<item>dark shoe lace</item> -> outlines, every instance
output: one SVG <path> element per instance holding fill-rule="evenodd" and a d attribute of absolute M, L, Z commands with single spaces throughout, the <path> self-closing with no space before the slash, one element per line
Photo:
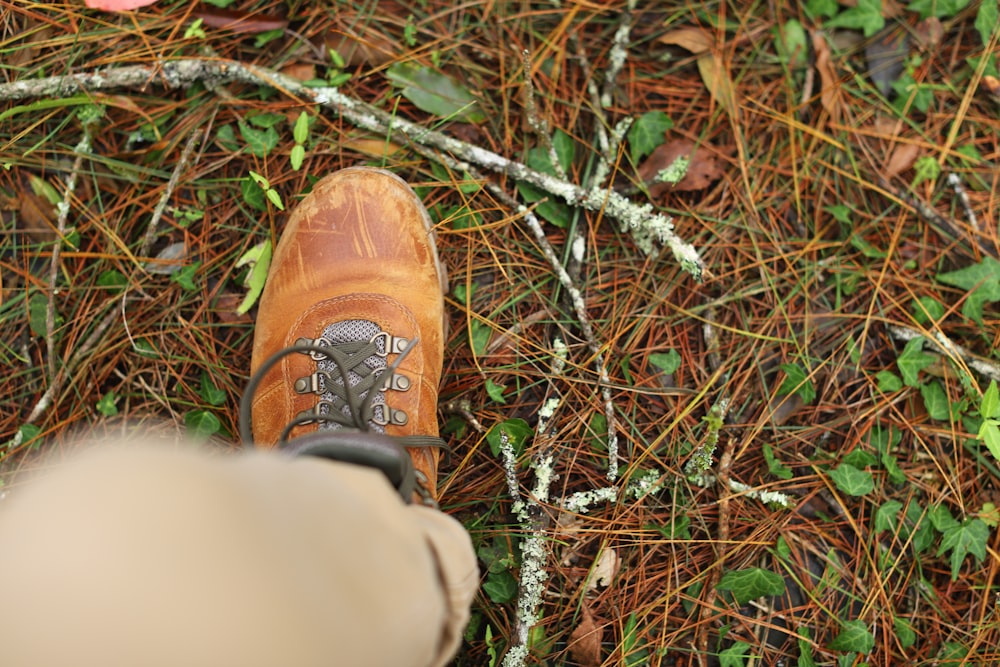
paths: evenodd
<path fill-rule="evenodd" d="M 380 333 L 369 340 L 355 340 L 333 343 L 323 339 L 300 339 L 295 345 L 279 350 L 265 361 L 252 376 L 241 400 L 239 421 L 240 435 L 245 447 L 253 447 L 251 412 L 253 397 L 262 379 L 287 355 L 307 353 L 318 362 L 329 360 L 332 364 L 331 370 L 318 370 L 313 375 L 298 379 L 294 388 L 298 393 L 320 393 L 333 399 L 318 401 L 316 408 L 300 414 L 284 427 L 277 444 L 284 450 L 296 456 L 315 456 L 377 468 L 383 472 L 408 503 L 415 489 L 427 498 L 426 490 L 418 487 L 412 460 L 406 448 L 437 447 L 448 448 L 442 439 L 430 436 L 389 436 L 379 431 L 388 423 L 406 423 L 407 415 L 376 400 L 388 390 L 409 388 L 409 381 L 396 373 L 397 368 L 418 341 L 397 339 L 396 361 L 382 368 L 373 369 L 365 362 L 374 356 L 386 357 L 385 334 Z M 287 441 L 288 435 L 297 426 L 314 422 L 331 427 Z"/>

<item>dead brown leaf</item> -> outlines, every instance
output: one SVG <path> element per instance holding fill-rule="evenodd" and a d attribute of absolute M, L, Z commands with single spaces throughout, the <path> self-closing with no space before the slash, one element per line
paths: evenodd
<path fill-rule="evenodd" d="M 400 44 L 390 40 L 371 29 L 360 32 L 355 31 L 346 20 L 338 17 L 335 21 L 333 26 L 321 39 L 324 46 L 337 52 L 347 65 L 354 66 L 365 64 L 376 66 L 383 65 L 391 61 L 400 51 Z"/>
<path fill-rule="evenodd" d="M 724 108 L 729 116 L 733 121 L 739 121 L 739 102 L 735 87 L 725 63 L 720 55 L 715 53 L 701 55 L 697 60 L 699 72 L 705 85 L 715 102 Z"/>
<path fill-rule="evenodd" d="M 669 191 L 695 191 L 704 189 L 724 175 L 724 167 L 718 151 L 709 145 L 696 146 L 693 142 L 687 139 L 676 139 L 656 148 L 638 169 L 638 174 L 648 186 L 650 195 L 655 198 Z M 675 185 L 657 181 L 657 175 L 672 165 L 680 157 L 688 157 L 689 163 L 685 176 Z"/>
<path fill-rule="evenodd" d="M 299 81 L 310 81 L 316 78 L 316 71 L 314 65 L 307 63 L 291 63 L 280 70 L 282 74 Z"/>
<path fill-rule="evenodd" d="M 584 602 L 581 607 L 581 615 L 580 622 L 570 635 L 568 643 L 568 650 L 573 660 L 583 667 L 597 667 L 602 664 L 601 644 L 602 636 L 601 628 L 597 625 L 588 604 Z"/>
<path fill-rule="evenodd" d="M 923 51 L 932 51 L 938 47 L 943 39 L 944 29 L 940 19 L 932 16 L 921 21 L 915 26 L 913 31 L 914 41 L 917 47 Z"/>
<path fill-rule="evenodd" d="M 613 582 L 620 568 L 620 558 L 615 549 L 608 547 L 603 550 L 593 568 L 587 587 L 587 593 L 593 593 L 609 587 Z"/>
<path fill-rule="evenodd" d="M 831 51 L 825 37 L 821 31 L 813 31 L 811 36 L 815 55 L 815 65 L 820 78 L 821 85 L 820 100 L 821 104 L 835 122 L 839 122 L 841 106 L 840 99 L 841 95 L 840 82 L 832 62 Z"/>
<path fill-rule="evenodd" d="M 896 145 L 890 155 L 885 171 L 885 177 L 890 178 L 896 176 L 909 169 L 915 162 L 919 156 L 920 152 L 920 148 L 915 144 L 909 143 L 901 143 Z"/>
<path fill-rule="evenodd" d="M 706 31 L 699 28 L 684 28 L 671 31 L 658 39 L 665 44 L 678 46 L 690 52 L 695 55 L 700 55 L 708 52 L 712 49 L 713 41 L 711 35 Z"/>
<path fill-rule="evenodd" d="M 276 16 L 257 13 L 229 10 L 200 4 L 192 13 L 193 18 L 201 19 L 204 25 L 213 28 L 246 34 L 254 34 L 276 30 L 282 30 L 287 27 L 288 21 Z"/>

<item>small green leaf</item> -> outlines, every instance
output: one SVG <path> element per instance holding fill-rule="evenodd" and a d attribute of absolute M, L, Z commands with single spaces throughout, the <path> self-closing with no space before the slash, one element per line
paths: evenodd
<path fill-rule="evenodd" d="M 719 653 L 719 663 L 720 667 L 745 667 L 745 660 L 750 654 L 750 645 L 742 641 L 736 641 L 733 645 Z"/>
<path fill-rule="evenodd" d="M 265 212 L 268 210 L 266 199 L 265 190 L 251 177 L 246 177 L 241 180 L 241 191 L 244 201 L 252 208 L 258 211 Z"/>
<path fill-rule="evenodd" d="M 507 403 L 503 394 L 506 388 L 506 385 L 499 385 L 491 379 L 487 379 L 486 386 L 486 392 L 493 401 L 500 404 L 504 404 Z"/>
<path fill-rule="evenodd" d="M 796 641 L 799 649 L 799 658 L 797 662 L 797 667 L 817 667 L 812 654 L 811 634 L 808 628 L 800 628 L 797 633 L 800 638 Z"/>
<path fill-rule="evenodd" d="M 572 136 L 560 129 L 556 129 L 552 137 L 553 148 L 564 172 L 569 173 L 575 160 L 576 150 L 576 143 Z"/>
<path fill-rule="evenodd" d="M 878 372 L 875 377 L 879 391 L 886 393 L 891 393 L 900 390 L 903 385 L 902 381 L 899 376 L 892 372 L 887 370 L 883 370 Z"/>
<path fill-rule="evenodd" d="M 927 324 L 931 322 L 939 322 L 944 316 L 946 311 L 943 305 L 937 299 L 927 296 L 922 296 L 912 302 L 911 309 L 915 319 L 918 324 Z"/>
<path fill-rule="evenodd" d="M 750 568 L 748 569 L 729 571 L 724 574 L 717 585 L 717 590 L 730 591 L 738 603 L 742 605 L 764 596 L 775 596 L 783 594 L 785 590 L 784 579 L 778 574 L 762 568 Z"/>
<path fill-rule="evenodd" d="M 921 335 L 909 340 L 897 359 L 897 365 L 902 375 L 904 383 L 908 386 L 915 387 L 919 386 L 919 372 L 934 363 L 934 357 L 922 351 L 924 339 Z"/>
<path fill-rule="evenodd" d="M 305 155 L 305 148 L 300 144 L 295 144 L 290 153 L 289 161 L 291 166 L 294 171 L 300 170 L 304 161 Z"/>
<path fill-rule="evenodd" d="M 941 173 L 941 166 L 936 159 L 930 156 L 925 156 L 917 159 L 914 165 L 915 176 L 912 185 L 914 187 L 926 181 L 935 181 Z"/>
<path fill-rule="evenodd" d="M 221 147 L 228 151 L 237 151 L 240 147 L 235 135 L 235 132 L 231 124 L 221 125 L 216 133 L 216 140 Z"/>
<path fill-rule="evenodd" d="M 195 410 L 189 412 L 184 415 L 184 422 L 189 436 L 200 440 L 209 438 L 217 433 L 221 430 L 222 426 L 221 422 L 216 415 L 209 411 L 205 410 Z"/>
<path fill-rule="evenodd" d="M 517 594 L 518 586 L 517 581 L 509 571 L 505 570 L 497 573 L 490 572 L 487 576 L 486 580 L 482 586 L 483 591 L 487 594 L 491 601 L 497 604 L 503 604 L 512 601 Z"/>
<path fill-rule="evenodd" d="M 824 27 L 831 28 L 838 28 L 861 29 L 865 37 L 871 37 L 885 26 L 885 21 L 882 15 L 882 0 L 857 0 L 856 5 L 842 11 L 825 23 Z"/>
<path fill-rule="evenodd" d="M 29 318 L 29 325 L 32 333 L 37 336 L 45 336 L 47 329 L 46 321 L 47 323 L 48 300 L 47 296 L 40 292 L 33 292 L 28 302 Z M 58 328 L 64 323 L 64 319 L 57 311 L 55 315 L 55 327 Z"/>
<path fill-rule="evenodd" d="M 1000 24 L 1000 8 L 998 8 L 998 3 L 990 0 L 983 0 L 980 4 L 974 24 L 980 35 L 983 47 L 989 47 L 993 33 L 995 32 Z"/>
<path fill-rule="evenodd" d="M 806 13 L 812 17 L 826 17 L 828 18 L 836 16 L 840 8 L 836 0 L 808 0 L 805 4 Z"/>
<path fill-rule="evenodd" d="M 591 450 L 599 454 L 607 452 L 607 441 L 608 433 L 606 416 L 599 412 L 595 412 L 591 417 L 588 426 L 587 432 L 590 437 L 590 442 Z"/>
<path fill-rule="evenodd" d="M 986 555 L 986 548 L 989 537 L 989 528 L 981 519 L 973 518 L 947 528 L 943 531 L 941 544 L 937 553 L 937 558 L 950 551 L 951 574 L 952 581 L 956 581 L 966 555 L 972 554 L 977 565 L 982 562 Z"/>
<path fill-rule="evenodd" d="M 96 405 L 96 410 L 106 417 L 111 417 L 117 415 L 119 411 L 115 403 L 116 403 L 117 398 L 114 391 L 109 391 L 103 395 Z"/>
<path fill-rule="evenodd" d="M 254 156 L 262 158 L 264 157 L 277 146 L 280 141 L 280 137 L 277 132 L 272 126 L 265 129 L 257 129 L 244 122 L 240 122 L 239 127 L 241 135 L 247 144 L 250 151 Z"/>
<path fill-rule="evenodd" d="M 492 330 L 489 326 L 478 320 L 472 320 L 470 323 L 470 343 L 475 355 L 480 356 L 484 354 L 487 346 L 492 337 Z"/>
<path fill-rule="evenodd" d="M 272 128 L 287 121 L 287 117 L 279 113 L 269 112 L 262 112 L 247 117 L 248 122 L 255 127 L 262 129 Z"/>
<path fill-rule="evenodd" d="M 899 514 L 904 505 L 899 501 L 893 500 L 888 500 L 876 510 L 874 522 L 876 535 L 887 530 L 895 533 L 898 525 Z"/>
<path fill-rule="evenodd" d="M 272 256 L 272 244 L 269 239 L 254 246 L 241 256 L 236 264 L 236 268 L 240 268 L 246 265 L 250 267 L 243 284 L 249 290 L 237 310 L 237 314 L 245 314 L 257 301 L 263 289 L 267 277 Z"/>
<path fill-rule="evenodd" d="M 807 66 L 809 50 L 806 32 L 801 23 L 795 19 L 790 19 L 776 29 L 776 50 L 782 63 L 789 69 L 796 69 Z"/>
<path fill-rule="evenodd" d="M 852 496 L 861 496 L 874 491 L 874 483 L 871 473 L 857 469 L 853 465 L 842 463 L 836 468 L 828 473 L 839 489 L 845 493 Z"/>
<path fill-rule="evenodd" d="M 837 204 L 824 207 L 825 211 L 831 214 L 834 219 L 846 225 L 851 225 L 851 209 L 849 206 L 842 204 Z"/>
<path fill-rule="evenodd" d="M 659 369 L 666 374 L 672 374 L 679 369 L 682 360 L 680 355 L 675 349 L 671 349 L 664 353 L 651 353 L 648 358 L 649 363 Z"/>
<path fill-rule="evenodd" d="M 951 418 L 950 404 L 946 392 L 939 382 L 933 381 L 920 386 L 920 390 L 923 400 L 925 408 L 932 419 L 943 421 L 947 421 Z"/>
<path fill-rule="evenodd" d="M 962 309 L 962 314 L 981 325 L 983 322 L 982 312 L 984 303 L 1000 301 L 1000 261 L 987 256 L 980 262 L 958 270 L 936 276 L 937 281 L 971 292 L 966 299 Z"/>
<path fill-rule="evenodd" d="M 663 111 L 650 111 L 637 118 L 629 129 L 627 137 L 632 154 L 633 161 L 638 164 L 656 148 L 665 143 L 665 133 L 673 127 L 673 122 Z"/>
<path fill-rule="evenodd" d="M 305 144 L 308 139 L 310 120 L 309 115 L 304 111 L 299 114 L 296 120 L 293 130 L 293 139 L 298 144 Z"/>
<path fill-rule="evenodd" d="M 983 394 L 981 401 L 979 410 L 980 414 L 983 418 L 1000 418 L 1000 391 L 995 380 L 991 380 L 987 389 Z"/>
<path fill-rule="evenodd" d="M 792 470 L 786 466 L 775 457 L 773 449 L 768 443 L 762 443 L 762 451 L 770 473 L 781 479 L 790 479 L 793 475 Z"/>
<path fill-rule="evenodd" d="M 846 463 L 860 469 L 875 465 L 878 460 L 873 454 L 860 448 L 856 448 L 849 453 L 843 458 L 842 463 Z"/>
<path fill-rule="evenodd" d="M 907 6 L 908 11 L 918 12 L 922 20 L 932 16 L 940 18 L 945 17 L 952 17 L 968 5 L 969 0 L 915 0 Z"/>
<path fill-rule="evenodd" d="M 279 210 L 283 211 L 285 208 L 279 193 L 274 189 L 268 187 L 265 192 L 267 199 Z"/>
<path fill-rule="evenodd" d="M 482 123 L 486 118 L 472 93 L 458 84 L 450 77 L 426 66 L 420 66 L 410 63 L 397 63 L 386 69 L 386 74 L 392 83 L 402 88 L 402 95 L 422 111 L 444 118 L 475 123 Z"/>
<path fill-rule="evenodd" d="M 827 646 L 832 650 L 852 652 L 867 654 L 875 647 L 875 637 L 868 629 L 865 623 L 860 620 L 844 622 L 838 635 Z"/>
<path fill-rule="evenodd" d="M 171 274 L 170 280 L 181 286 L 184 291 L 191 292 L 196 291 L 198 288 L 194 280 L 201 265 L 201 261 L 196 261 L 188 265 Z"/>
<path fill-rule="evenodd" d="M 805 370 L 797 364 L 781 364 L 780 368 L 786 373 L 786 377 L 778 389 L 778 396 L 795 393 L 802 399 L 803 403 L 808 405 L 816 398 L 816 391 L 813 384 Z"/>
<path fill-rule="evenodd" d="M 207 372 L 202 371 L 200 381 L 200 386 L 199 395 L 210 405 L 216 407 L 220 406 L 226 402 L 226 394 L 224 390 L 220 389 L 215 386 Z"/>
<path fill-rule="evenodd" d="M 255 36 L 254 44 L 257 49 L 261 48 L 272 42 L 285 36 L 285 29 L 275 29 L 259 33 Z"/>
<path fill-rule="evenodd" d="M 531 427 L 521 418 L 511 418 L 497 424 L 488 431 L 486 438 L 494 456 L 499 456 L 501 449 L 501 433 L 506 434 L 508 442 L 517 457 L 523 452 L 526 442 L 533 434 Z"/>
<path fill-rule="evenodd" d="M 994 419 L 984 419 L 981 425 L 978 434 L 979 439 L 981 439 L 996 461 L 1000 461 L 1000 422 Z"/>
<path fill-rule="evenodd" d="M 916 634 L 909 622 L 904 619 L 898 618 L 894 618 L 893 624 L 895 633 L 901 647 L 905 649 L 912 647 L 916 640 Z"/>

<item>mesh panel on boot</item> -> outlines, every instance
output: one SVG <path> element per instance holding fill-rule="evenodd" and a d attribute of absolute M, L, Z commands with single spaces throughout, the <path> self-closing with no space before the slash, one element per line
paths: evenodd
<path fill-rule="evenodd" d="M 360 341 L 369 341 L 382 332 L 376 323 L 364 320 L 346 320 L 327 325 L 321 337 L 332 344 Z M 379 337 L 376 343 L 382 356 L 371 355 L 363 363 L 374 371 L 386 369 L 385 344 L 384 337 Z M 336 383 L 343 385 L 343 379 L 335 363 L 327 357 L 316 362 L 320 370 L 330 373 Z M 374 418 L 379 421 L 385 421 L 384 406 L 384 392 L 380 391 L 374 399 Z M 351 387 L 361 382 L 362 376 L 352 370 L 348 374 Z M 337 429 L 342 428 L 339 424 L 321 420 L 319 429 Z M 334 401 L 333 392 L 321 391 L 321 401 Z M 370 423 L 371 431 L 385 433 L 384 427 L 378 424 Z M 344 404 L 342 411 L 345 415 L 350 415 L 350 407 Z M 366 397 L 367 391 L 359 395 L 362 400 Z M 321 409 L 325 412 L 330 408 L 324 405 Z"/>

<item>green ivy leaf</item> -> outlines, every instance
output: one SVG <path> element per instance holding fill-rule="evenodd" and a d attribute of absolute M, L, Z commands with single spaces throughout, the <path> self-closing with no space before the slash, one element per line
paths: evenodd
<path fill-rule="evenodd" d="M 493 401 L 500 404 L 505 404 L 506 400 L 503 394 L 507 386 L 495 383 L 492 379 L 488 379 L 486 383 L 486 392 Z"/>
<path fill-rule="evenodd" d="M 170 280 L 181 286 L 184 291 L 191 292 L 196 291 L 198 288 L 194 281 L 194 279 L 201 264 L 201 261 L 195 261 L 170 275 Z"/>
<path fill-rule="evenodd" d="M 898 618 L 894 618 L 893 622 L 895 633 L 901 647 L 905 649 L 913 646 L 916 640 L 916 634 L 909 622 L 904 619 Z"/>
<path fill-rule="evenodd" d="M 784 395 L 794 393 L 798 395 L 806 406 L 816 398 L 816 390 L 806 371 L 802 367 L 797 364 L 781 364 L 780 368 L 786 373 L 786 377 L 778 389 L 778 395 Z"/>
<path fill-rule="evenodd" d="M 241 191 L 244 201 L 252 208 L 261 212 L 266 212 L 268 209 L 266 201 L 265 191 L 252 177 L 246 177 L 241 180 Z"/>
<path fill-rule="evenodd" d="M 216 407 L 221 406 L 226 400 L 226 394 L 224 390 L 220 389 L 215 386 L 207 372 L 202 371 L 200 381 L 200 388 L 199 395 L 210 405 Z"/>
<path fill-rule="evenodd" d="M 475 355 L 480 356 L 484 354 L 487 346 L 492 336 L 492 330 L 489 326 L 478 320 L 472 320 L 470 323 L 470 343 Z"/>
<path fill-rule="evenodd" d="M 196 410 L 188 412 L 184 416 L 184 422 L 189 436 L 199 440 L 206 439 L 219 432 L 222 428 L 221 422 L 216 415 L 209 411 L 205 410 Z"/>
<path fill-rule="evenodd" d="M 775 596 L 783 594 L 785 590 L 784 579 L 778 574 L 762 568 L 750 568 L 748 569 L 729 571 L 724 574 L 717 585 L 717 590 L 730 591 L 738 603 L 742 605 L 764 596 Z"/>
<path fill-rule="evenodd" d="M 768 443 L 762 443 L 762 451 L 770 473 L 781 479 L 790 479 L 793 475 L 792 470 L 785 465 L 775 457 L 773 449 Z"/>
<path fill-rule="evenodd" d="M 486 118 L 472 93 L 455 82 L 452 78 L 427 66 L 420 66 L 410 63 L 396 63 L 385 72 L 391 82 L 402 88 L 402 95 L 423 111 L 440 117 L 473 123 L 485 122 Z"/>
<path fill-rule="evenodd" d="M 874 490 L 874 484 L 872 476 L 869 472 L 860 470 L 852 465 L 846 463 L 842 463 L 836 468 L 830 471 L 829 475 L 839 489 L 845 493 L 852 496 L 862 496 Z"/>
<path fill-rule="evenodd" d="M 237 310 L 238 315 L 246 314 L 257 301 L 263 289 L 267 277 L 272 256 L 272 244 L 269 239 L 254 246 L 241 256 L 236 264 L 236 268 L 240 268 L 249 264 L 249 269 L 244 280 L 244 286 L 248 290 L 246 295 Z"/>
<path fill-rule="evenodd" d="M 875 642 L 874 636 L 868 629 L 865 623 L 860 620 L 844 622 L 838 635 L 827 646 L 832 650 L 854 652 L 867 654 L 874 648 Z"/>
<path fill-rule="evenodd" d="M 920 13 L 921 20 L 932 16 L 940 18 L 945 17 L 952 17 L 968 5 L 969 0 L 915 0 L 906 7 L 910 11 Z"/>
<path fill-rule="evenodd" d="M 742 641 L 736 641 L 733 645 L 719 653 L 719 663 L 720 667 L 745 667 L 745 660 L 750 654 L 750 645 Z"/>
<path fill-rule="evenodd" d="M 881 392 L 890 393 L 900 390 L 903 385 L 902 380 L 896 374 L 886 370 L 878 372 L 875 376 L 878 388 Z"/>
<path fill-rule="evenodd" d="M 627 136 L 633 160 L 636 164 L 640 162 L 654 150 L 665 142 L 665 133 L 674 126 L 673 122 L 663 111 L 651 111 L 644 114 L 635 120 L 629 130 Z"/>
<path fill-rule="evenodd" d="M 980 518 L 966 519 L 960 524 L 951 525 L 943 531 L 941 543 L 937 554 L 937 558 L 947 552 L 951 552 L 950 558 L 952 582 L 957 580 L 962 563 L 968 554 L 972 554 L 977 565 L 985 559 L 987 542 L 989 537 L 989 528 Z"/>
<path fill-rule="evenodd" d="M 874 519 L 875 530 L 876 534 L 883 532 L 887 530 L 895 533 L 897 529 L 899 514 L 903 507 L 902 502 L 895 500 L 889 500 L 880 506 L 876 511 Z"/>
<path fill-rule="evenodd" d="M 678 370 L 681 364 L 681 356 L 675 349 L 671 349 L 664 353 L 653 353 L 649 355 L 648 360 L 650 364 L 659 369 L 666 374 L 672 374 Z"/>
<path fill-rule="evenodd" d="M 1000 9 L 997 2 L 993 2 L 989 0 L 983 0 L 980 4 L 975 21 L 974 25 L 980 35 L 983 46 L 988 47 L 991 41 L 992 36 L 1000 23 Z"/>
<path fill-rule="evenodd" d="M 239 127 L 241 135 L 247 144 L 250 151 L 253 155 L 260 158 L 264 157 L 277 146 L 280 141 L 280 137 L 277 132 L 272 126 L 265 129 L 257 129 L 244 122 L 240 122 Z"/>
<path fill-rule="evenodd" d="M 486 436 L 487 441 L 494 456 L 500 456 L 501 446 L 501 433 L 505 433 L 516 457 L 523 453 L 526 442 L 533 434 L 532 429 L 525 420 L 518 418 L 511 418 L 497 424 L 490 429 Z"/>
<path fill-rule="evenodd" d="M 861 29 L 866 37 L 871 37 L 885 26 L 885 21 L 882 15 L 882 0 L 858 0 L 855 6 L 842 11 L 831 19 L 825 22 L 825 28 L 838 28 Z"/>
<path fill-rule="evenodd" d="M 517 594 L 518 586 L 517 581 L 509 571 L 505 570 L 500 572 L 490 572 L 482 586 L 483 590 L 489 597 L 491 601 L 497 604 L 503 604 L 512 601 Z"/>
<path fill-rule="evenodd" d="M 836 0 L 808 0 L 805 4 L 806 13 L 812 17 L 834 17 L 838 12 L 840 8 Z"/>
<path fill-rule="evenodd" d="M 908 342 L 897 359 L 897 365 L 902 375 L 904 383 L 908 386 L 915 387 L 919 386 L 919 372 L 934 363 L 934 357 L 922 351 L 924 339 L 921 335 Z"/>
<path fill-rule="evenodd" d="M 962 314 L 979 324 L 983 324 L 983 307 L 985 303 L 990 302 L 1000 301 L 1000 261 L 990 257 L 985 257 L 981 262 L 955 271 L 935 276 L 938 281 L 970 292 L 963 305 Z"/>
<path fill-rule="evenodd" d="M 923 400 L 925 408 L 932 419 L 943 421 L 948 421 L 951 415 L 950 408 L 950 404 L 946 392 L 939 382 L 933 381 L 920 386 L 920 390 Z"/>

